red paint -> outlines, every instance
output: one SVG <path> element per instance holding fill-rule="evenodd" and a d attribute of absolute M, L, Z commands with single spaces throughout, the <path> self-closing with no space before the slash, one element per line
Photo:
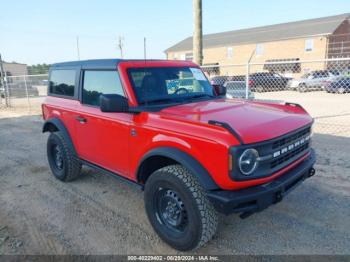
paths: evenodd
<path fill-rule="evenodd" d="M 282 174 L 302 161 L 306 156 L 280 171 L 266 178 L 240 182 L 233 181 L 228 175 L 228 151 L 230 146 L 239 145 L 238 141 L 226 129 L 208 124 L 208 120 L 215 120 L 229 123 L 241 137 L 244 143 L 252 143 L 267 140 L 287 133 L 312 122 L 312 118 L 303 110 L 297 107 L 239 100 L 219 100 L 193 103 L 171 107 L 155 113 L 144 112 L 139 114 L 121 113 L 103 113 L 97 108 L 83 105 L 78 101 L 52 97 L 47 97 L 43 105 L 43 115 L 45 119 L 56 117 L 61 119 L 69 132 L 79 157 L 133 180 L 135 180 L 135 173 L 140 160 L 149 150 L 162 146 L 173 147 L 181 150 L 191 155 L 207 170 L 215 182 L 223 189 L 238 189 L 268 182 Z M 157 61 L 134 61 L 119 63 L 118 69 L 126 96 L 128 97 L 130 106 L 138 106 L 125 70 L 132 67 L 183 67 L 187 66 L 194 67 L 199 67 L 191 62 Z M 87 124 L 80 124 L 75 118 L 79 115 L 87 119 Z M 130 136 L 131 129 L 136 131 L 137 136 Z"/>

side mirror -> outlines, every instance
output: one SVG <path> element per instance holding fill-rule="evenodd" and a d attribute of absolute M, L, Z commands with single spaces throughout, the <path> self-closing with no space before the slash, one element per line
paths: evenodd
<path fill-rule="evenodd" d="M 103 112 L 128 112 L 129 110 L 128 99 L 123 96 L 116 94 L 105 94 L 100 96 L 100 110 Z"/>
<path fill-rule="evenodd" d="M 227 92 L 227 90 L 225 86 L 221 85 L 213 85 L 214 90 L 217 96 L 225 96 Z"/>

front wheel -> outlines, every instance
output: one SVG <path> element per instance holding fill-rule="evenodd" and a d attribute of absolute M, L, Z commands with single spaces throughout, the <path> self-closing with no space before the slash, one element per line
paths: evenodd
<path fill-rule="evenodd" d="M 202 246 L 210 240 L 216 232 L 218 224 L 218 219 L 216 211 L 205 195 L 203 189 L 196 179 L 191 175 L 187 169 L 179 165 L 171 165 L 163 168 L 153 173 L 146 183 L 144 199 L 146 212 L 150 222 L 157 234 L 168 244 L 172 247 L 178 250 L 183 251 L 193 250 Z"/>

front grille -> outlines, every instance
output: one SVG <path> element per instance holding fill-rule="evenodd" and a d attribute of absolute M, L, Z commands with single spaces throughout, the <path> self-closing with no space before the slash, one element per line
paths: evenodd
<path fill-rule="evenodd" d="M 281 147 L 307 135 L 311 133 L 311 127 L 308 127 L 296 133 L 284 138 L 278 140 L 274 142 L 273 141 L 272 149 L 275 149 Z"/>
<path fill-rule="evenodd" d="M 311 131 L 311 126 L 310 126 L 303 129 L 272 142 L 271 149 L 272 158 L 269 162 L 269 166 L 272 171 L 276 171 L 284 167 L 289 164 L 293 161 L 310 147 L 310 140 L 309 142 Z"/>
<path fill-rule="evenodd" d="M 279 158 L 275 160 L 270 163 L 270 168 L 273 169 L 278 166 L 286 162 L 304 151 L 309 147 L 309 143 L 308 143 L 294 150 Z"/>

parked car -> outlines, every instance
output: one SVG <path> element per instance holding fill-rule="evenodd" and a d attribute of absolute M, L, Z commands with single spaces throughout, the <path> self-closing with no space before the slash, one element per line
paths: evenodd
<path fill-rule="evenodd" d="M 327 83 L 326 88 L 325 88 L 328 93 L 338 93 L 342 94 L 345 93 L 350 92 L 350 77 L 343 77 L 336 80 L 337 81 L 329 82 Z"/>
<path fill-rule="evenodd" d="M 319 71 L 314 71 L 303 75 L 300 79 L 294 79 L 289 81 L 288 85 L 291 90 L 296 90 L 300 92 L 304 92 L 316 90 L 324 90 L 325 88 L 326 83 L 330 81 L 334 81 L 340 76 L 340 72 L 336 70 L 317 70 Z"/>
<path fill-rule="evenodd" d="M 161 239 L 177 250 L 185 251 L 201 247 L 212 238 L 218 227 L 218 212 L 225 214 L 238 213 L 245 218 L 281 201 L 288 193 L 314 174 L 315 153 L 311 147 L 311 131 L 313 119 L 300 105 L 288 103 L 279 104 L 225 98 L 226 92 L 222 86 L 213 87 L 197 65 L 188 61 L 122 60 L 113 59 L 81 61 L 54 64 L 50 68 L 49 93 L 42 106 L 44 121 L 43 132 L 49 132 L 47 143 L 48 162 L 54 177 L 65 182 L 79 178 L 83 164 L 115 177 L 119 177 L 144 190 L 145 211 L 152 226 Z M 185 76 L 194 82 L 192 88 L 180 85 L 170 92 L 167 83 L 180 80 Z"/>
<path fill-rule="evenodd" d="M 249 76 L 249 85 L 251 89 L 251 91 L 256 92 L 278 91 L 280 91 L 285 90 L 288 82 L 291 78 L 285 77 L 277 73 L 273 73 L 263 72 L 261 73 L 254 73 Z"/>
<path fill-rule="evenodd" d="M 229 81 L 224 84 L 224 87 L 226 87 L 227 93 L 227 95 L 225 95 L 229 98 L 246 98 L 246 82 L 244 81 Z M 254 99 L 254 94 L 248 88 L 248 99 Z"/>
<path fill-rule="evenodd" d="M 213 85 L 224 85 L 226 82 L 231 81 L 245 81 L 246 77 L 247 76 L 242 75 L 239 75 L 235 76 L 214 76 L 210 78 L 210 83 Z"/>

